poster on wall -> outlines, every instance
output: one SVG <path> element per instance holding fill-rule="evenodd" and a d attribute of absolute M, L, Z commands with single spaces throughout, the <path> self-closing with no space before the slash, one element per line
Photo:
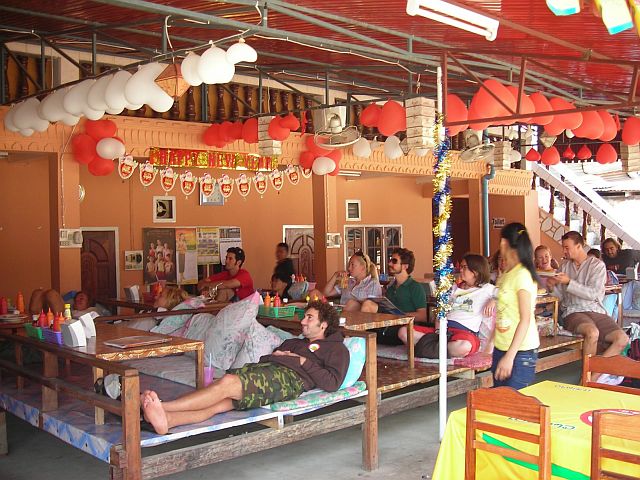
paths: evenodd
<path fill-rule="evenodd" d="M 219 234 L 219 227 L 201 227 L 197 229 L 197 264 L 202 265 L 216 263 L 220 263 Z"/>
<path fill-rule="evenodd" d="M 242 247 L 242 243 L 241 236 L 240 227 L 220 227 L 220 250 L 223 260 L 226 253 L 227 249 L 233 247 Z"/>
<path fill-rule="evenodd" d="M 145 246 L 144 279 L 145 284 L 153 283 L 159 280 L 165 280 L 170 283 L 176 283 L 176 268 L 175 261 L 176 241 L 175 230 L 171 228 L 143 228 L 143 245 Z"/>
<path fill-rule="evenodd" d="M 198 282 L 197 253 L 196 228 L 175 228 L 176 250 L 177 280 L 179 285 L 190 284 L 195 284 Z"/>

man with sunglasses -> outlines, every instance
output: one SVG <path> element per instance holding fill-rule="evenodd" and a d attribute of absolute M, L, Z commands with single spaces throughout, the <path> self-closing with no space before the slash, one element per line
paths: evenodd
<path fill-rule="evenodd" d="M 248 271 L 242 268 L 245 260 L 245 254 L 242 248 L 238 247 L 230 247 L 226 253 L 224 271 L 210 276 L 200 281 L 197 287 L 199 292 L 213 288 L 215 292 L 215 299 L 218 301 L 234 301 L 241 300 L 249 296 L 255 291 L 252 278 Z"/>
<path fill-rule="evenodd" d="M 406 314 L 414 316 L 416 322 L 425 322 L 427 317 L 426 293 L 422 286 L 412 278 L 411 274 L 415 266 L 415 257 L 413 252 L 405 248 L 394 248 L 388 261 L 388 272 L 393 278 L 392 282 L 388 285 L 385 295 L 397 308 Z M 397 333 L 400 327 L 389 327 L 377 330 L 378 343 L 394 345 L 399 345 L 403 343 L 399 338 Z M 379 312 L 379 307 L 376 302 L 369 300 L 363 303 L 362 311 Z"/>

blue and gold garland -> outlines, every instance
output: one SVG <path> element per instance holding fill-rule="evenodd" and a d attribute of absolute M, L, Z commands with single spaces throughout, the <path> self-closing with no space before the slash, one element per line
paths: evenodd
<path fill-rule="evenodd" d="M 443 141 L 440 135 L 441 129 L 444 129 L 443 122 L 443 117 L 440 113 L 436 113 L 436 126 L 434 130 L 435 142 L 434 154 L 435 158 L 434 175 L 434 212 L 437 212 L 437 216 L 434 220 L 434 225 L 433 229 L 435 241 L 434 267 L 435 281 L 437 288 L 436 294 L 437 306 L 437 319 L 441 322 L 445 319 L 450 306 L 451 289 L 454 281 L 452 260 L 451 259 L 453 246 L 452 241 L 451 228 L 449 223 L 452 207 L 452 202 L 450 192 L 450 178 L 452 167 L 452 160 L 448 154 L 450 147 L 449 137 L 445 133 Z"/>

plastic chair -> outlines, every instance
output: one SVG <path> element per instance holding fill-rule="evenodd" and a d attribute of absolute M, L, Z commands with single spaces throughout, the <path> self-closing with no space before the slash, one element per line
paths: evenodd
<path fill-rule="evenodd" d="M 637 395 L 640 395 L 640 389 L 616 385 L 610 385 L 591 381 L 592 373 L 608 374 L 634 378 L 635 379 L 640 379 L 640 362 L 636 361 L 624 356 L 619 355 L 610 357 L 596 356 L 589 355 L 584 358 L 583 364 L 582 381 L 583 386 L 608 390 Z"/>
<path fill-rule="evenodd" d="M 602 459 L 605 458 L 640 466 L 640 454 L 624 452 L 603 447 L 602 437 L 606 436 L 629 441 L 640 442 L 640 413 L 631 414 L 627 413 L 612 412 L 605 410 L 594 410 L 592 420 L 592 444 L 591 479 L 595 480 L 612 478 L 627 480 L 636 479 L 637 477 L 614 472 L 602 469 Z"/>
<path fill-rule="evenodd" d="M 476 479 L 476 449 L 538 465 L 538 478 L 544 480 L 551 479 L 550 417 L 550 408 L 533 397 L 522 394 L 510 387 L 500 387 L 491 389 L 481 389 L 469 392 L 467 399 L 467 411 L 465 464 L 465 480 L 472 480 Z M 501 435 L 538 445 L 538 455 L 531 454 L 520 451 L 486 443 L 475 438 L 478 430 L 489 433 Z M 491 424 L 477 419 L 477 415 L 480 411 L 517 419 L 532 423 L 539 424 L 539 434 L 528 433 L 509 427 Z"/>

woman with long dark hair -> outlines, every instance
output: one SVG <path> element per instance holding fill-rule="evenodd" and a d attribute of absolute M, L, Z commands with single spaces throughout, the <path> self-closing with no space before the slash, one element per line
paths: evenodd
<path fill-rule="evenodd" d="M 501 230 L 500 252 L 505 262 L 505 270 L 498 280 L 498 307 L 494 340 L 495 346 L 493 354 L 492 371 L 495 386 L 510 386 L 517 389 L 524 388 L 534 381 L 539 338 L 535 320 L 534 311 L 536 300 L 538 279 L 533 260 L 533 247 L 525 226 L 519 223 L 510 223 Z"/>

